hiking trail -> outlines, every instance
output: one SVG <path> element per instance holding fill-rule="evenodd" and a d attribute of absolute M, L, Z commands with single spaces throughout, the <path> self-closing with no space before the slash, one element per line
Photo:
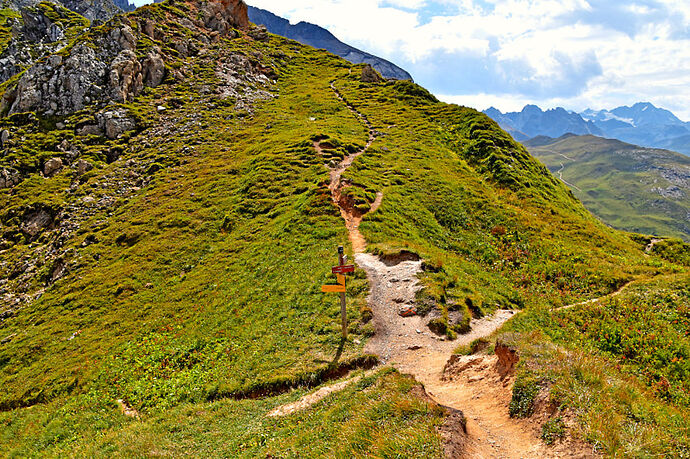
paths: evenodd
<path fill-rule="evenodd" d="M 491 316 L 472 320 L 470 332 L 451 342 L 431 332 L 427 326 L 432 315 L 425 318 L 415 315 L 403 317 L 404 311 L 414 309 L 415 295 L 422 287 L 419 283 L 419 275 L 422 271 L 422 259 L 409 251 L 393 256 L 376 256 L 365 252 L 366 240 L 358 229 L 363 217 L 379 208 L 384 196 L 380 191 L 369 212 L 359 213 L 343 194 L 343 190 L 354 184 L 342 180 L 342 176 L 355 160 L 369 149 L 379 135 L 367 118 L 345 100 L 332 81 L 330 86 L 334 93 L 367 128 L 369 132 L 367 144 L 364 148 L 347 156 L 339 163 L 330 167 L 330 189 L 333 201 L 339 208 L 348 230 L 357 265 L 366 272 L 370 286 L 369 304 L 372 310 L 375 334 L 366 345 L 365 352 L 378 355 L 383 363 L 392 365 L 403 373 L 411 375 L 424 386 L 429 396 L 438 404 L 463 412 L 467 420 L 466 433 L 462 431 L 462 424 L 456 423 L 454 432 L 443 431 L 447 457 L 497 458 L 558 457 L 593 457 L 587 453 L 576 454 L 572 447 L 548 447 L 539 439 L 540 427 L 531 421 L 510 418 L 508 407 L 512 393 L 512 376 L 501 373 L 498 359 L 495 355 L 454 357 L 455 364 L 467 361 L 467 374 L 449 376 L 446 372 L 449 360 L 458 346 L 469 344 L 476 339 L 490 336 L 515 315 L 516 311 L 500 310 Z M 270 415 L 281 416 L 310 406 L 329 394 L 344 389 L 358 378 L 353 378 L 322 389 L 291 404 L 278 408 Z M 458 450 L 449 437 L 462 438 L 462 454 L 458 455 Z M 319 154 L 323 151 L 319 141 L 314 141 L 314 147 Z"/>

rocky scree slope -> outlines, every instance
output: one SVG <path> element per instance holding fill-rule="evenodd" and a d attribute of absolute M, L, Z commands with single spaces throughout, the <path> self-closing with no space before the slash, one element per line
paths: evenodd
<path fill-rule="evenodd" d="M 0 122 L 0 166 L 5 187 L 0 192 L 0 293 L 2 297 L 0 331 L 0 418 L 3 448 L 19 454 L 199 454 L 205 452 L 228 456 L 385 454 L 442 455 L 438 429 L 447 413 L 416 394 L 414 381 L 384 370 L 295 417 L 266 421 L 265 414 L 328 379 L 376 361 L 363 350 L 374 329 L 365 272 L 358 269 L 348 283 L 349 341 L 340 340 L 338 305 L 318 288 L 329 281 L 335 246 L 346 245 L 348 234 L 328 187 L 330 168 L 375 139 L 342 175 L 344 199 L 364 217 L 359 226 L 371 254 L 394 265 L 403 253 L 423 260 L 414 305 L 424 332 L 445 341 L 467 332 L 472 320 L 501 309 L 544 310 L 607 294 L 637 275 L 667 268 L 663 260 L 642 251 L 650 241 L 611 230 L 593 218 L 565 187 L 486 116 L 468 108 L 442 104 L 424 89 L 408 81 L 383 82 L 368 69 L 251 26 L 241 2 L 168 2 L 144 7 L 91 29 L 63 50 L 42 59 L 3 87 L 4 112 Z M 117 400 L 141 414 L 140 422 L 122 416 Z"/>
<path fill-rule="evenodd" d="M 17 10 L 5 7 L 0 16 L 0 84 L 4 83 L 30 66 L 40 58 L 57 51 L 64 47 L 77 36 L 85 31 L 89 24 L 87 19 L 59 5 L 44 2 L 31 6 L 27 6 Z"/>

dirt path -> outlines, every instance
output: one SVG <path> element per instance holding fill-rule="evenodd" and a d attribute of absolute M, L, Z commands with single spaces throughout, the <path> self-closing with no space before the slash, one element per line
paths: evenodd
<path fill-rule="evenodd" d="M 336 95 L 369 130 L 369 139 L 364 149 L 348 156 L 331 170 L 330 188 L 334 203 L 339 207 L 348 229 L 357 265 L 366 271 L 370 285 L 369 304 L 374 314 L 375 335 L 366 345 L 365 352 L 377 354 L 384 363 L 391 364 L 402 372 L 413 376 L 424 385 L 429 395 L 439 404 L 462 411 L 467 419 L 467 439 L 464 457 L 481 458 L 574 457 L 569 453 L 565 455 L 544 445 L 539 438 L 538 428 L 525 421 L 510 418 L 508 409 L 512 388 L 512 378 L 504 378 L 499 374 L 495 356 L 471 357 L 477 361 L 470 365 L 474 373 L 451 378 L 446 375 L 444 370 L 454 350 L 461 345 L 469 344 L 476 339 L 490 336 L 514 315 L 515 311 L 499 310 L 493 316 L 471 321 L 471 332 L 454 341 L 449 341 L 432 333 L 427 326 L 428 319 L 415 315 L 404 317 L 406 311 L 414 308 L 416 292 L 421 288 L 418 277 L 422 270 L 422 260 L 411 254 L 383 259 L 365 252 L 366 241 L 358 229 L 363 217 L 341 194 L 350 183 L 343 183 L 342 176 L 355 159 L 366 152 L 376 139 L 377 134 L 370 122 L 341 96 L 333 82 L 330 87 Z M 383 200 L 383 194 L 379 193 L 369 212 L 375 212 Z M 320 151 L 321 145 L 315 141 L 315 148 Z M 331 388 L 323 388 L 325 392 L 332 393 Z M 453 435 L 466 435 L 459 431 Z"/>
<path fill-rule="evenodd" d="M 330 82 L 330 86 L 336 97 L 345 104 L 350 111 L 365 125 L 368 130 L 368 139 L 364 148 L 352 154 L 345 156 L 343 160 L 334 167 L 330 168 L 330 181 L 329 188 L 334 202 L 339 208 L 349 233 L 349 238 L 353 246 L 354 252 L 363 252 L 366 247 L 366 242 L 359 230 L 359 226 L 365 213 L 359 212 L 349 200 L 343 195 L 343 191 L 349 187 L 354 186 L 353 184 L 342 180 L 343 173 L 351 166 L 355 159 L 365 153 L 371 146 L 378 136 L 378 132 L 374 130 L 373 126 L 368 119 L 344 99 L 336 87 L 334 82 Z M 383 192 L 377 193 L 375 201 L 371 205 L 371 209 L 367 213 L 376 211 L 382 203 L 383 197 Z M 320 141 L 314 141 L 314 147 L 320 155 L 323 151 Z"/>
<path fill-rule="evenodd" d="M 355 256 L 357 264 L 368 273 L 371 289 L 369 302 L 374 312 L 375 335 L 367 344 L 365 352 L 379 355 L 382 361 L 392 365 L 402 372 L 413 376 L 424 385 L 430 397 L 439 404 L 462 411 L 467 419 L 467 445 L 464 457 L 483 458 L 562 457 L 541 443 L 538 429 L 529 422 L 510 418 L 508 408 L 512 392 L 512 379 L 501 380 L 496 368 L 496 356 L 471 357 L 479 362 L 472 377 L 447 380 L 444 370 L 453 352 L 458 346 L 469 344 L 476 339 L 489 336 L 515 315 L 514 311 L 500 310 L 490 317 L 472 320 L 471 332 L 453 341 L 448 341 L 433 334 L 426 325 L 429 320 L 418 316 L 402 317 L 399 312 L 414 302 L 415 294 L 420 288 L 417 277 L 421 270 L 421 261 L 408 260 L 385 263 L 372 254 L 360 253 Z"/>
<path fill-rule="evenodd" d="M 568 186 L 576 189 L 581 192 L 583 191 L 580 188 L 575 185 L 568 182 L 563 178 L 563 174 L 565 167 L 563 163 L 560 163 L 561 169 L 557 172 L 561 181 Z"/>
<path fill-rule="evenodd" d="M 650 278 L 646 277 L 644 278 L 631 280 L 622 285 L 618 290 L 607 295 L 589 300 L 559 307 L 553 310 L 555 311 L 559 311 L 571 309 L 580 306 L 596 303 L 601 301 L 619 296 L 631 286 L 636 283 Z"/>
<path fill-rule="evenodd" d="M 268 417 L 280 417 L 289 415 L 306 409 L 319 402 L 329 395 L 343 390 L 352 384 L 362 379 L 363 375 L 359 375 L 329 386 L 325 386 L 316 391 L 301 398 L 295 402 L 280 406 L 268 413 Z"/>

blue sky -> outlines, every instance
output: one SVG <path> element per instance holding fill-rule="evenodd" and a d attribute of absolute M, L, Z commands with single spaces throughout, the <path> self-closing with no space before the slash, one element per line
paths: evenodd
<path fill-rule="evenodd" d="M 345 42 L 393 61 L 410 72 L 416 81 L 445 100 L 484 109 L 492 105 L 505 111 L 519 109 L 527 103 L 535 103 L 545 108 L 560 106 L 575 110 L 609 108 L 644 101 L 672 110 L 683 119 L 690 121 L 690 0 L 289 0 L 248 0 L 249 4 L 269 10 L 294 22 L 305 20 L 327 28 Z"/>

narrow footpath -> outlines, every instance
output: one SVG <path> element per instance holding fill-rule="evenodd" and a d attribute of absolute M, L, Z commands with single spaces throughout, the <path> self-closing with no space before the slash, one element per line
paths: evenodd
<path fill-rule="evenodd" d="M 348 156 L 331 170 L 330 188 L 334 203 L 338 206 L 347 226 L 358 266 L 366 271 L 370 285 L 369 304 L 374 314 L 375 335 L 367 344 L 365 352 L 378 355 L 383 363 L 390 364 L 403 373 L 412 375 L 424 385 L 430 397 L 439 404 L 463 412 L 467 419 L 467 440 L 463 456 L 477 458 L 510 457 L 565 457 L 543 445 L 535 428 L 527 421 L 519 421 L 509 417 L 508 408 L 513 381 L 499 378 L 496 356 L 474 357 L 475 368 L 482 368 L 485 376 L 475 376 L 471 381 L 467 378 L 448 378 L 443 371 L 455 348 L 492 334 L 514 315 L 514 311 L 500 310 L 490 317 L 471 321 L 471 332 L 451 342 L 437 336 L 428 329 L 425 319 L 419 316 L 401 317 L 400 310 L 413 305 L 416 292 L 421 288 L 418 277 L 422 270 L 422 260 L 409 257 L 382 260 L 378 257 L 365 252 L 367 242 L 358 228 L 365 214 L 359 214 L 342 200 L 341 191 L 349 185 L 342 182 L 342 176 L 356 158 L 365 153 L 376 140 L 376 132 L 367 118 L 344 100 L 335 85 L 331 82 L 333 92 L 369 130 L 369 137 L 365 148 Z M 376 212 L 385 196 L 379 192 L 370 212 Z M 455 435 L 466 435 L 463 431 Z"/>
<path fill-rule="evenodd" d="M 375 334 L 366 345 L 365 352 L 378 355 L 382 363 L 392 365 L 403 373 L 411 375 L 423 384 L 429 396 L 438 404 L 462 412 L 467 420 L 465 432 L 460 424 L 456 424 L 455 431 L 442 431 L 448 457 L 487 458 L 510 458 L 595 457 L 583 447 L 577 448 L 567 445 L 548 447 L 539 438 L 540 431 L 538 423 L 510 418 L 508 408 L 512 392 L 512 374 L 504 371 L 496 355 L 456 356 L 450 359 L 457 347 L 491 335 L 517 313 L 509 310 L 499 310 L 493 316 L 471 321 L 471 331 L 455 340 L 449 341 L 432 333 L 426 325 L 428 320 L 415 315 L 403 317 L 400 312 L 414 306 L 416 292 L 422 288 L 418 281 L 422 268 L 422 260 L 411 254 L 382 258 L 365 252 L 366 242 L 358 227 L 366 214 L 358 212 L 343 196 L 342 191 L 353 184 L 342 179 L 342 175 L 353 163 L 355 159 L 365 153 L 376 140 L 377 134 L 369 120 L 354 107 L 346 102 L 332 81 L 331 90 L 369 130 L 367 145 L 362 149 L 346 157 L 338 164 L 330 168 L 330 189 L 333 201 L 339 208 L 348 230 L 357 265 L 367 273 L 370 286 L 368 301 L 374 316 Z M 292 404 L 277 408 L 269 415 L 281 416 L 306 408 L 329 394 L 345 388 L 358 378 L 353 378 L 323 388 Z M 384 194 L 379 192 L 369 212 L 375 212 L 384 200 Z M 313 146 L 319 154 L 322 150 L 318 140 Z M 461 453 L 456 446 L 462 444 Z"/>

